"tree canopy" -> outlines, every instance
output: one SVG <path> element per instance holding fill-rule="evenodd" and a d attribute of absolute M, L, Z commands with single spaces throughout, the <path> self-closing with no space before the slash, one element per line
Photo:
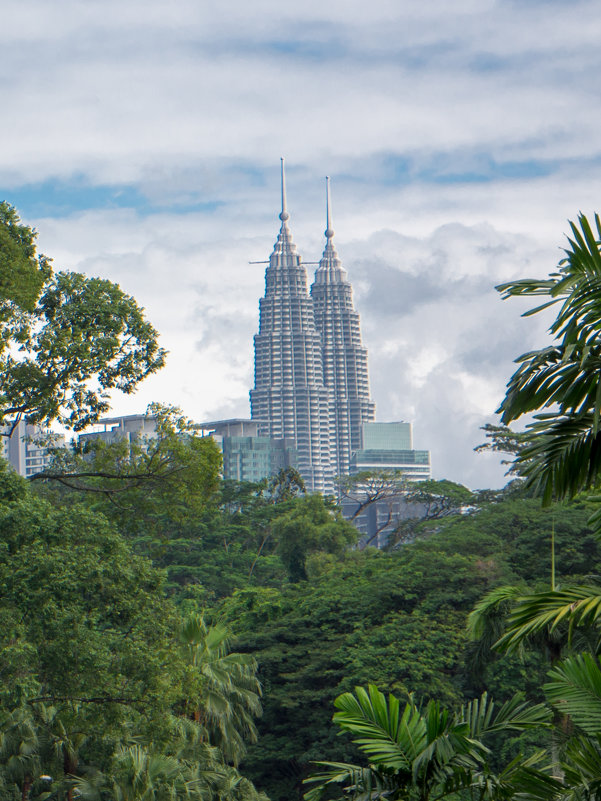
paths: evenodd
<path fill-rule="evenodd" d="M 13 427 L 22 417 L 33 423 L 49 423 L 54 420 L 74 430 L 81 430 L 109 409 L 108 392 L 115 388 L 127 393 L 132 392 L 141 380 L 163 366 L 166 352 L 159 347 L 157 334 L 134 299 L 112 282 L 98 278 L 90 278 L 78 273 L 53 271 L 50 258 L 36 253 L 36 232 L 22 223 L 13 207 L 3 201 L 0 205 L 0 424 L 8 423 Z"/>

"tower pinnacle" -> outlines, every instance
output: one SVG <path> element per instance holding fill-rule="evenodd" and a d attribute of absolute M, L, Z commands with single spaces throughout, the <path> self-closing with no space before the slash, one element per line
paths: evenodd
<path fill-rule="evenodd" d="M 279 216 L 283 223 L 289 219 L 289 215 L 287 211 L 286 190 L 285 176 L 284 161 L 284 157 L 281 157 L 281 202 L 282 210 Z"/>
<path fill-rule="evenodd" d="M 325 236 L 330 239 L 334 236 L 334 232 L 332 228 L 331 217 L 331 209 L 330 186 L 330 180 L 329 176 L 326 176 L 326 201 L 327 223 L 327 227 L 325 232 Z"/>
<path fill-rule="evenodd" d="M 307 291 L 307 273 L 294 244 L 288 224 L 284 158 L 281 162 L 281 227 L 265 273 L 265 294 L 259 301 L 259 331 L 255 338 L 255 384 L 250 393 L 252 420 L 257 421 L 259 435 L 286 441 L 294 448 L 296 465 L 309 491 L 333 492 L 332 449 L 329 408 L 332 394 L 324 383 L 321 338 L 315 326 L 313 302 Z"/>
<path fill-rule="evenodd" d="M 361 446 L 362 423 L 374 421 L 375 405 L 370 398 L 366 349 L 361 343 L 359 314 L 354 309 L 352 298 L 352 289 L 334 246 L 330 189 L 330 179 L 326 176 L 326 245 L 311 288 L 316 328 L 320 332 L 323 367 L 324 383 L 331 393 L 330 412 L 330 427 L 332 434 L 334 472 L 338 475 L 348 475 L 350 471 L 351 457 Z"/>
<path fill-rule="evenodd" d="M 316 283 L 331 282 L 333 281 L 338 282 L 346 280 L 346 273 L 343 269 L 333 242 L 334 232 L 332 225 L 331 198 L 330 189 L 330 178 L 326 175 L 326 216 L 327 218 L 325 234 L 326 240 L 326 245 L 315 276 Z"/>
<path fill-rule="evenodd" d="M 286 185 L 285 176 L 285 162 L 282 156 L 281 161 L 281 212 L 278 216 L 282 222 L 276 243 L 271 258 L 272 264 L 281 263 L 281 259 L 287 259 L 292 258 L 295 263 L 300 263 L 300 257 L 296 250 L 296 246 L 292 240 L 292 235 L 288 225 L 288 221 L 290 216 L 287 210 Z"/>

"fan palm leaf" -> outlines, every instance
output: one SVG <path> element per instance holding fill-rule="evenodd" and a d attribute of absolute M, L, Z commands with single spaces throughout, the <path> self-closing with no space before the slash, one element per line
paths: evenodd
<path fill-rule="evenodd" d="M 222 749 L 226 758 L 237 765 L 245 751 L 247 741 L 254 742 L 257 736 L 254 718 L 261 714 L 261 686 L 256 676 L 257 666 L 256 660 L 249 654 L 231 652 L 231 637 L 228 629 L 220 625 L 207 626 L 201 615 L 191 614 L 183 620 L 179 633 L 181 651 L 186 661 L 190 688 L 186 706 L 191 717 L 206 730 L 210 743 Z"/>

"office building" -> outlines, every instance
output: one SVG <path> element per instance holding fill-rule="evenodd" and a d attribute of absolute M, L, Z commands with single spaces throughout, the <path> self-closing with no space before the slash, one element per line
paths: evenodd
<path fill-rule="evenodd" d="M 152 437 L 156 435 L 156 417 L 152 415 L 140 414 L 127 415 L 101 419 L 93 425 L 94 430 L 77 436 L 79 443 L 83 444 L 97 440 L 103 440 L 107 445 L 124 439 L 130 441 L 144 437 Z"/>
<path fill-rule="evenodd" d="M 11 465 L 19 475 L 28 478 L 47 469 L 50 465 L 52 458 L 45 444 L 50 436 L 53 446 L 63 446 L 65 440 L 64 436 L 50 431 L 35 424 L 30 424 L 21 419 L 8 437 L 10 425 L 2 426 L 2 455 Z"/>
<path fill-rule="evenodd" d="M 375 493 L 371 490 L 374 497 L 373 502 L 365 503 L 371 492 L 360 485 L 356 487 L 352 497 L 343 498 L 341 503 L 343 515 L 353 523 L 363 536 L 361 543 L 383 548 L 404 520 L 419 518 L 425 513 L 422 505 L 406 501 L 407 487 L 404 481 L 419 482 L 431 479 L 430 452 L 413 448 L 412 425 L 406 422 L 393 422 L 383 423 L 371 422 L 362 425 L 360 449 L 351 456 L 350 475 L 383 473 L 380 492 Z"/>
<path fill-rule="evenodd" d="M 251 419 L 257 422 L 259 435 L 277 440 L 290 440 L 295 443 L 298 469 L 309 491 L 332 492 L 334 471 L 331 449 L 331 390 L 324 384 L 321 338 L 315 324 L 313 302 L 307 291 L 307 275 L 288 226 L 284 164 L 282 158 L 281 175 L 282 197 L 281 228 L 265 274 L 265 296 L 260 300 L 259 333 L 254 337 L 255 357 L 255 384 L 250 393 Z"/>
<path fill-rule="evenodd" d="M 423 481 L 431 478 L 430 452 L 426 450 L 413 450 L 412 425 L 406 422 L 391 422 L 387 423 L 372 422 L 361 425 L 361 446 L 352 456 L 350 462 L 350 473 L 355 474 L 366 471 L 387 471 L 402 474 L 404 478 L 414 481 Z"/>
<path fill-rule="evenodd" d="M 311 289 L 316 327 L 321 338 L 324 383 L 331 391 L 330 409 L 331 441 L 333 468 L 336 475 L 348 475 L 350 471 L 352 454 L 361 448 L 362 425 L 375 419 L 375 404 L 370 398 L 367 349 L 362 345 L 359 314 L 354 309 L 351 286 L 333 243 L 334 232 L 332 222 L 329 178 L 326 178 L 326 246 L 315 275 Z"/>
<path fill-rule="evenodd" d="M 259 425 L 257 421 L 237 419 L 201 423 L 200 428 L 204 435 L 212 436 L 221 449 L 223 457 L 222 475 L 226 479 L 259 483 L 262 479 L 272 476 L 289 467 L 296 467 L 296 446 L 292 439 L 275 439 L 259 435 Z"/>

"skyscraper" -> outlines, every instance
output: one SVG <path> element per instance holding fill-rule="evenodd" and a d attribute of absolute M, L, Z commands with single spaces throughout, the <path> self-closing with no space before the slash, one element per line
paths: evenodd
<path fill-rule="evenodd" d="M 251 418 L 259 423 L 259 435 L 277 439 L 290 438 L 296 442 L 298 469 L 309 491 L 332 492 L 334 472 L 331 457 L 331 391 L 324 385 L 321 338 L 315 326 L 313 302 L 307 291 L 307 276 L 288 227 L 284 162 L 282 158 L 281 171 L 282 203 L 280 231 L 265 275 L 265 295 L 260 301 L 259 333 L 255 337 L 255 386 L 250 392 Z"/>
<path fill-rule="evenodd" d="M 367 353 L 367 349 L 362 345 L 359 314 L 353 309 L 352 288 L 333 244 L 333 235 L 329 178 L 326 178 L 326 246 L 311 289 L 316 327 L 321 338 L 324 383 L 331 391 L 331 430 L 333 466 L 335 475 L 348 475 L 352 453 L 361 448 L 361 437 L 362 425 L 375 420 L 375 403 L 370 399 Z"/>

